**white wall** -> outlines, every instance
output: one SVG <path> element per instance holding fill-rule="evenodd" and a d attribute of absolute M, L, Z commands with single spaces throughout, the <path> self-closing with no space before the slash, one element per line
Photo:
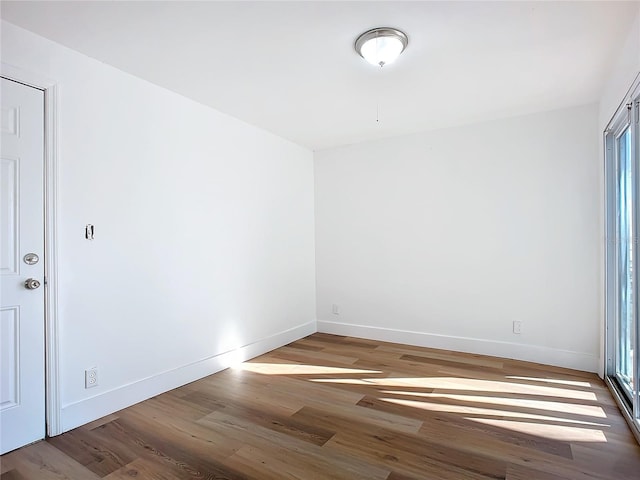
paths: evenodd
<path fill-rule="evenodd" d="M 599 333 L 598 180 L 600 171 L 596 105 L 581 107 L 377 141 L 315 153 L 317 310 L 318 330 L 414 344 L 503 356 L 595 371 L 598 365 Z M 522 321 L 522 335 L 512 334 L 512 320 Z M 332 304 L 339 305 L 339 315 L 332 314 Z"/>
<path fill-rule="evenodd" d="M 600 128 L 600 134 L 604 129 L 620 104 L 635 78 L 640 72 L 640 6 L 637 7 L 635 20 L 629 31 L 624 45 L 616 52 L 612 52 L 611 59 L 611 68 L 601 95 L 599 106 L 599 119 L 598 124 Z"/>
<path fill-rule="evenodd" d="M 59 226 L 59 300 L 62 419 L 65 430 L 227 366 L 232 358 L 255 355 L 315 331 L 315 296 L 312 152 L 4 22 L 2 24 L 2 63 L 53 79 L 59 86 Z M 100 386 L 84 390 L 84 369 L 98 366 Z M 96 240 L 84 240 L 84 225 L 95 224 Z M 220 355 L 243 346 L 249 346 L 235 355 Z"/>

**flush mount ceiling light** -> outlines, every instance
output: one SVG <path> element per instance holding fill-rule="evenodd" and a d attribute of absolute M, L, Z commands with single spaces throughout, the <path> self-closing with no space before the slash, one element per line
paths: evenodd
<path fill-rule="evenodd" d="M 395 61 L 408 45 L 408 38 L 406 34 L 399 30 L 388 27 L 379 27 L 367 31 L 360 35 L 357 39 L 354 46 L 357 53 L 361 56 L 368 62 L 374 65 L 382 67 Z"/>

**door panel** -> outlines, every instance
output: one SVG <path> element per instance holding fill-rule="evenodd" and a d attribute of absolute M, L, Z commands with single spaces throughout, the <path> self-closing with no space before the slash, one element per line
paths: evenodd
<path fill-rule="evenodd" d="M 617 184 L 616 206 L 618 214 L 617 230 L 618 246 L 617 256 L 618 260 L 617 319 L 615 341 L 615 353 L 616 363 L 615 374 L 627 396 L 631 399 L 633 388 L 633 371 L 632 366 L 635 308 L 633 272 L 634 257 L 636 253 L 634 249 L 634 227 L 633 222 L 635 214 L 636 196 L 633 187 L 636 173 L 631 155 L 631 127 L 627 125 L 616 140 L 615 144 L 617 163 Z"/>
<path fill-rule="evenodd" d="M 0 315 L 0 454 L 45 437 L 44 332 L 44 139 L 44 92 L 9 80 L 2 79 L 1 93 L 0 204 L 0 278 L 1 282 Z M 29 277 L 40 281 L 40 288 L 30 290 L 25 287 L 25 282 Z M 35 253 L 40 260 L 31 266 L 22 260 L 27 253 Z"/>
<path fill-rule="evenodd" d="M 1 249 L 0 256 L 0 270 L 1 274 L 17 274 L 19 265 L 18 260 L 18 217 L 17 206 L 18 184 L 18 159 L 0 158 L 0 170 L 1 188 L 0 193 L 1 197 L 0 202 L 0 227 L 2 242 L 0 245 Z"/>
<path fill-rule="evenodd" d="M 15 307 L 3 308 L 0 314 L 0 359 L 2 363 L 0 366 L 2 375 L 0 387 L 0 411 L 16 406 L 18 403 L 19 370 L 18 359 L 19 346 L 18 342 L 19 336 L 18 332 L 19 310 L 16 306 Z"/>

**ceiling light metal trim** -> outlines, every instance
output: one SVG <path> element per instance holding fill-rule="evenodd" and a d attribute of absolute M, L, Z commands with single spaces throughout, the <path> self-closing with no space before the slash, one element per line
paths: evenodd
<path fill-rule="evenodd" d="M 402 45 L 402 49 L 400 54 L 405 50 L 408 44 L 408 37 L 405 33 L 398 29 L 390 27 L 378 27 L 369 30 L 361 34 L 356 40 L 354 46 L 357 53 L 363 58 L 365 58 L 362 52 L 363 45 L 368 41 L 375 38 L 381 37 L 394 38 L 400 41 Z"/>

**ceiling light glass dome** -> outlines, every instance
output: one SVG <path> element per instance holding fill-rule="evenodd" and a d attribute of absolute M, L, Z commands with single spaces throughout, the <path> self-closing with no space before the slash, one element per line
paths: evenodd
<path fill-rule="evenodd" d="M 408 44 L 408 38 L 406 34 L 397 29 L 386 27 L 380 27 L 365 32 L 358 37 L 355 43 L 355 51 L 371 64 L 382 67 L 393 63 L 404 50 Z"/>

